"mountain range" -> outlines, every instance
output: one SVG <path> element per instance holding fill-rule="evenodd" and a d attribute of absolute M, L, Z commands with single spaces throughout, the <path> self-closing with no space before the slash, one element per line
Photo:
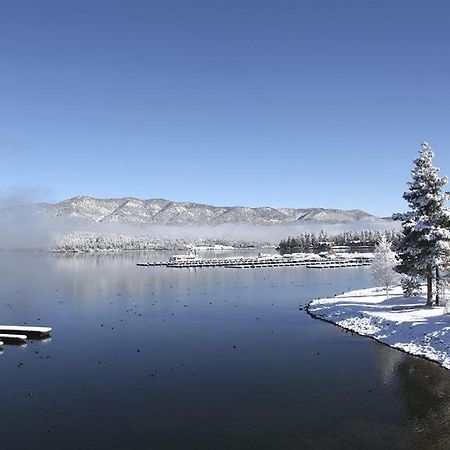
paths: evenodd
<path fill-rule="evenodd" d="M 359 210 L 347 210 L 316 208 L 283 208 L 261 207 L 225 206 L 214 206 L 203 204 L 187 202 L 178 202 L 162 199 L 156 199 L 142 200 L 130 197 L 122 198 L 101 199 L 85 196 L 78 196 L 56 203 L 39 203 L 32 206 L 35 212 L 51 217 L 76 218 L 98 223 L 117 223 L 143 225 L 157 224 L 162 225 L 210 225 L 233 224 L 254 224 L 261 225 L 292 224 L 304 222 L 331 223 L 377 222 L 383 220 L 366 212 Z"/>

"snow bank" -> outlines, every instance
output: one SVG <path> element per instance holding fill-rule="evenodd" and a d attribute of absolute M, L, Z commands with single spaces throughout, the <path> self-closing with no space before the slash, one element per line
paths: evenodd
<path fill-rule="evenodd" d="M 401 287 L 395 287 L 387 298 L 381 287 L 349 292 L 332 298 L 313 300 L 308 306 L 308 312 L 314 317 L 332 322 L 341 327 L 352 331 L 364 336 L 368 336 L 390 346 L 414 355 L 421 356 L 437 362 L 445 368 L 450 369 L 450 315 L 444 315 L 444 307 L 425 307 L 425 291 L 419 297 L 405 298 L 402 293 Z"/>

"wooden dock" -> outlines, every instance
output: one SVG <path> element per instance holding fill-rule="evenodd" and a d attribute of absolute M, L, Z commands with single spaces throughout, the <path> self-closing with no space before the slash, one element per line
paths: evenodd
<path fill-rule="evenodd" d="M 11 345 L 16 345 L 25 344 L 28 338 L 40 339 L 44 339 L 50 336 L 52 328 L 48 327 L 20 326 L 12 325 L 0 325 L 0 351 L 3 351 L 3 347 L 5 342 L 7 342 Z"/>
<path fill-rule="evenodd" d="M 147 262 L 145 263 L 138 263 L 135 265 L 140 266 L 150 267 L 159 266 L 165 266 L 169 263 L 167 262 Z"/>
<path fill-rule="evenodd" d="M 247 269 L 248 268 L 256 268 L 279 267 L 285 267 L 306 266 L 308 261 L 304 261 L 298 260 L 300 261 L 261 261 L 242 263 L 235 264 L 226 266 L 226 267 L 231 268 Z"/>
<path fill-rule="evenodd" d="M 247 257 L 241 258 L 211 259 L 203 259 L 187 261 L 182 261 L 170 262 L 166 264 L 166 267 L 175 268 L 195 268 L 216 267 L 239 268 L 273 267 L 305 265 L 307 260 L 296 260 L 285 258 L 269 258 Z"/>
<path fill-rule="evenodd" d="M 288 267 L 303 266 L 309 268 L 338 268 L 368 266 L 371 265 L 371 259 L 358 257 L 345 259 L 335 258 L 337 259 L 317 258 L 290 258 L 274 256 L 275 257 L 247 257 L 203 259 L 195 259 L 160 262 L 139 263 L 136 265 L 149 267 L 158 266 L 164 266 L 170 268 L 195 268 L 222 267 L 238 269 L 257 268 Z"/>
<path fill-rule="evenodd" d="M 308 264 L 306 268 L 313 269 L 329 269 L 342 268 L 355 267 L 370 266 L 372 262 L 365 260 L 360 260 L 354 259 L 356 260 L 351 260 L 329 261 L 323 261 Z"/>
<path fill-rule="evenodd" d="M 46 327 L 22 326 L 8 325 L 0 325 L 0 336 L 4 334 L 23 335 L 27 337 L 33 336 L 34 337 L 41 337 L 41 338 L 50 336 L 52 328 Z"/>
<path fill-rule="evenodd" d="M 8 341 L 23 342 L 21 343 L 26 342 L 27 338 L 27 335 L 19 334 L 0 334 L 0 339 L 5 340 L 3 341 Z"/>

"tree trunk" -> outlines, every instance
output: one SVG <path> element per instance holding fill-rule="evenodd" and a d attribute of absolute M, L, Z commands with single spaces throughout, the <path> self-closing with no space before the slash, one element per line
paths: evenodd
<path fill-rule="evenodd" d="M 440 274 L 439 267 L 436 267 L 436 275 L 435 273 L 436 279 L 436 291 L 435 304 L 438 305 L 440 304 Z"/>
<path fill-rule="evenodd" d="M 432 273 L 430 267 L 427 271 L 427 306 L 432 306 L 433 302 L 432 283 Z"/>

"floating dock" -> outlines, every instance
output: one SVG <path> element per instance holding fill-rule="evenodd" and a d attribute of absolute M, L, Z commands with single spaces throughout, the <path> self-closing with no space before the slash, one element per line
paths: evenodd
<path fill-rule="evenodd" d="M 307 264 L 306 268 L 319 269 L 329 269 L 340 268 L 353 267 L 370 266 L 372 262 L 368 261 L 347 260 L 349 261 L 330 261 L 316 262 Z"/>
<path fill-rule="evenodd" d="M 52 328 L 48 327 L 21 326 L 0 325 L 0 336 L 3 334 L 24 335 L 27 337 L 33 336 L 34 337 L 47 337 L 51 335 Z"/>
<path fill-rule="evenodd" d="M 27 340 L 27 336 L 22 334 L 0 334 L 0 339 L 7 341 L 25 342 Z"/>
<path fill-rule="evenodd" d="M 181 258 L 165 262 L 157 262 L 139 263 L 136 265 L 145 267 L 164 266 L 170 268 L 204 268 L 209 267 L 244 268 L 290 267 L 300 266 L 304 266 L 308 268 L 338 268 L 367 266 L 371 265 L 371 259 L 366 257 L 341 258 L 332 259 L 320 257 L 315 258 L 307 257 L 300 258 L 284 257 L 275 255 L 272 257 L 245 257 L 204 259 L 196 258 L 183 259 Z"/>
<path fill-rule="evenodd" d="M 166 266 L 167 264 L 167 262 L 149 262 L 145 263 L 138 263 L 135 265 L 140 266 L 144 266 L 148 267 L 157 266 Z"/>
<path fill-rule="evenodd" d="M 10 325 L 0 325 L 0 351 L 3 352 L 4 341 L 9 343 L 10 345 L 25 344 L 29 338 L 40 339 L 44 339 L 50 336 L 52 328 L 48 327 L 22 326 Z"/>

